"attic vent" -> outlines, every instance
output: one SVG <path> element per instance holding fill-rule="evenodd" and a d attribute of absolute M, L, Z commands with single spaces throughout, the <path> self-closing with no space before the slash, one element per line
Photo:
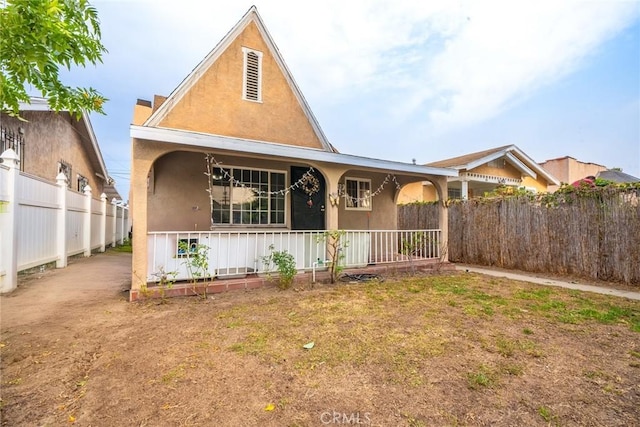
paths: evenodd
<path fill-rule="evenodd" d="M 262 52 L 251 50 L 247 48 L 243 48 L 244 58 L 243 89 L 243 99 L 253 101 L 261 102 L 261 66 Z"/>

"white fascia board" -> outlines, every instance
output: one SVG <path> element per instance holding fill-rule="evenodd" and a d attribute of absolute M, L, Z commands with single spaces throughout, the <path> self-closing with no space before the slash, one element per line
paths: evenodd
<path fill-rule="evenodd" d="M 232 152 L 275 157 L 282 159 L 303 160 L 314 162 L 319 162 L 371 169 L 376 169 L 387 172 L 396 172 L 453 177 L 458 175 L 458 171 L 450 168 L 439 168 L 363 157 L 309 148 L 305 148 L 281 144 L 235 138 L 170 129 L 131 125 L 129 134 L 133 138 L 177 144 Z"/>
<path fill-rule="evenodd" d="M 534 170 L 539 174 L 543 176 L 550 184 L 555 185 L 559 185 L 561 184 L 559 180 L 549 173 L 541 166 L 523 152 L 516 147 L 515 146 L 514 152 L 516 152 L 519 156 L 527 161 L 533 170 Z"/>
<path fill-rule="evenodd" d="M 108 180 L 108 174 L 104 160 L 99 146 L 91 123 L 88 115 L 86 112 L 82 112 L 82 118 L 83 122 L 86 128 L 91 141 L 92 146 L 98 161 L 101 171 L 105 178 L 103 178 L 106 184 Z"/>
<path fill-rule="evenodd" d="M 509 152 L 505 154 L 505 156 L 509 162 L 523 173 L 535 179 L 537 178 L 537 174 L 533 170 L 528 167 L 519 159 L 510 152 Z"/>
<path fill-rule="evenodd" d="M 506 155 L 506 150 L 501 150 L 471 162 L 466 165 L 466 170 L 471 170 L 477 167 L 485 164 L 489 162 L 497 159 Z"/>

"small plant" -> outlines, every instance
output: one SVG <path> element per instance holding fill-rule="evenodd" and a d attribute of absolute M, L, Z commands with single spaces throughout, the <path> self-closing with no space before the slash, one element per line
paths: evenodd
<path fill-rule="evenodd" d="M 551 422 L 554 418 L 556 418 L 552 413 L 551 409 L 545 406 L 539 406 L 538 411 L 539 415 L 547 422 Z"/>
<path fill-rule="evenodd" d="M 330 264 L 329 268 L 330 274 L 330 279 L 332 284 L 335 283 L 339 275 L 344 269 L 344 262 L 345 256 L 343 249 L 347 247 L 349 242 L 344 239 L 347 231 L 341 230 L 327 230 L 317 237 L 317 242 L 326 242 L 327 246 L 327 253 Z"/>
<path fill-rule="evenodd" d="M 164 267 L 160 266 L 159 271 L 152 274 L 154 276 L 158 279 L 158 290 L 162 303 L 166 303 L 166 291 L 172 288 L 176 277 L 178 273 L 174 271 L 168 272 L 164 271 Z M 148 292 L 148 290 L 145 285 L 145 289 L 142 290 L 143 295 Z"/>
<path fill-rule="evenodd" d="M 419 255 L 423 252 L 428 239 L 425 232 L 415 232 L 410 234 L 406 237 L 402 239 L 401 244 L 401 253 L 407 257 L 409 261 L 411 269 L 411 273 L 415 275 L 415 266 L 413 262 L 414 256 Z"/>
<path fill-rule="evenodd" d="M 281 289 L 288 289 L 292 283 L 297 272 L 295 260 L 292 254 L 288 253 L 286 250 L 280 251 L 276 251 L 274 245 L 272 244 L 269 246 L 270 254 L 262 257 L 262 261 L 269 275 L 272 267 L 270 266 L 275 265 L 278 273 L 278 287 Z"/>
<path fill-rule="evenodd" d="M 184 257 L 182 264 L 186 266 L 189 277 L 193 286 L 193 291 L 197 294 L 196 289 L 196 285 L 199 279 L 207 277 L 209 268 L 208 255 L 209 247 L 203 244 L 195 243 L 191 243 L 186 239 L 181 239 L 178 244 L 178 253 Z M 203 298 L 207 299 L 206 287 L 205 285 L 204 290 Z"/>

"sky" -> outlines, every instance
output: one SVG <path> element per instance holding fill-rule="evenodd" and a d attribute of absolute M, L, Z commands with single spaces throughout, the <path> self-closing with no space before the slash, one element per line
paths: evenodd
<path fill-rule="evenodd" d="M 328 140 L 341 152 L 380 159 L 422 164 L 514 143 L 536 162 L 567 156 L 615 168 L 640 178 L 640 1 L 528 0 L 519 1 L 467 0 L 325 0 L 321 1 L 257 0 L 180 0 L 92 0 L 101 20 L 102 40 L 108 51 L 100 65 L 70 70 L 65 77 L 67 85 L 92 86 L 109 99 L 103 115 L 91 113 L 91 121 L 110 175 L 124 199 L 128 199 L 131 156 L 129 128 L 136 99 L 152 100 L 154 94 L 169 95 L 254 4 Z"/>

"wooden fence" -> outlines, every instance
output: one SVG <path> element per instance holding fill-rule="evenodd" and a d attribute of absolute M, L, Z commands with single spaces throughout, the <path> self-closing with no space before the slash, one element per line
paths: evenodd
<path fill-rule="evenodd" d="M 588 278 L 640 285 L 640 190 L 636 188 L 625 191 L 602 191 L 581 195 L 576 193 L 544 198 L 533 198 L 525 196 L 488 199 L 478 199 L 454 203 L 449 206 L 449 232 L 448 253 L 450 261 L 523 270 L 533 272 L 543 272 L 572 275 Z M 436 204 L 412 204 L 399 207 L 399 229 L 429 228 L 433 223 L 437 224 L 438 214 Z"/>

